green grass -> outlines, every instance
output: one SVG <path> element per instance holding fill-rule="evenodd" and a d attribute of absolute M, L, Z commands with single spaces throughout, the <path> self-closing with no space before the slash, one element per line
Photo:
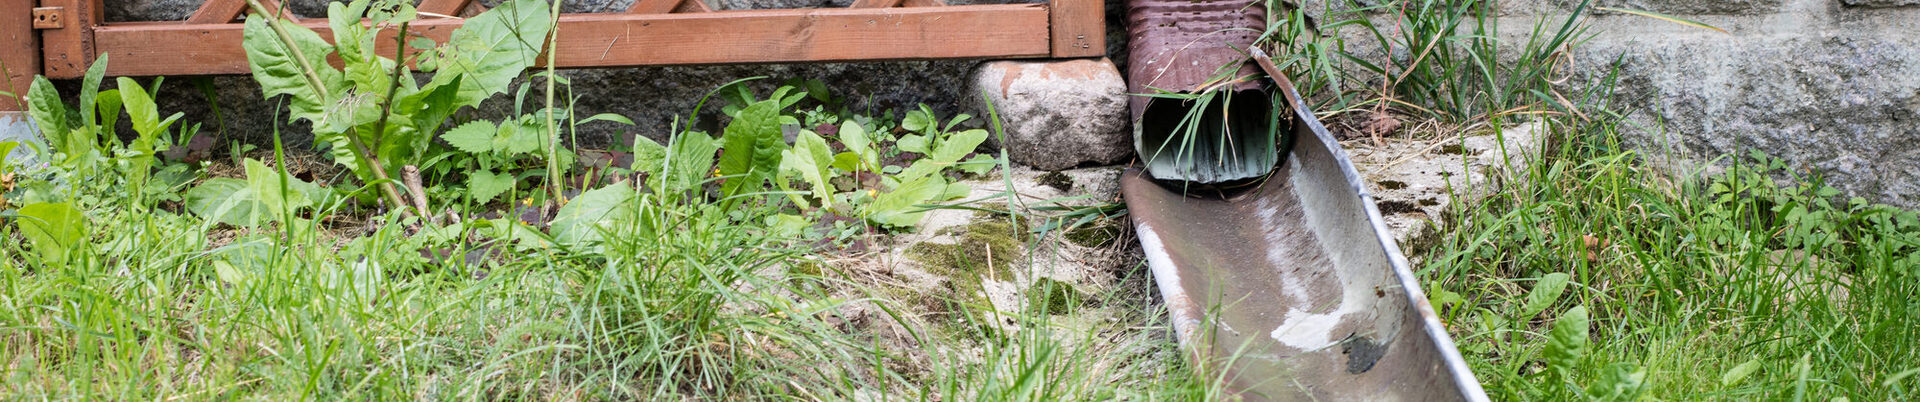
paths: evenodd
<path fill-rule="evenodd" d="M 1403 116 L 1467 127 L 1507 127 L 1533 120 L 1544 125 L 1542 155 L 1514 168 L 1526 176 L 1481 200 L 1467 200 L 1446 217 L 1436 243 L 1416 253 L 1419 276 L 1467 360 L 1492 397 L 1499 400 L 1658 399 L 1900 400 L 1913 398 L 1920 381 L 1920 268 L 1920 218 L 1913 212 L 1843 197 L 1814 175 L 1755 154 L 1724 156 L 1714 171 L 1660 171 L 1620 138 L 1634 128 L 1613 105 L 1613 75 L 1590 71 L 1569 82 L 1552 83 L 1571 51 L 1590 37 L 1581 13 L 1537 22 L 1524 43 L 1501 43 L 1490 2 L 1408 0 L 1326 14 L 1316 30 L 1304 23 L 1298 9 L 1270 29 L 1267 44 L 1328 116 L 1379 108 Z M 1394 47 L 1384 60 L 1349 41 Z"/>
<path fill-rule="evenodd" d="M 1420 274 L 1473 368 L 1494 396 L 1518 400 L 1594 397 L 1601 388 L 1660 399 L 1815 399 L 1894 400 L 1914 397 L 1913 371 L 1920 363 L 1920 263 L 1920 220 L 1914 212 L 1837 197 L 1839 192 L 1806 177 L 1796 177 L 1781 163 L 1756 156 L 1733 161 L 1724 173 L 1678 182 L 1649 167 L 1642 155 L 1619 144 L 1614 122 L 1581 122 L 1568 118 L 1548 120 L 1558 143 L 1541 161 L 1526 167 L 1528 180 L 1449 217 L 1453 223 L 1435 248 L 1427 252 Z M 1575 305 L 1591 312 L 1591 346 L 1582 353 L 1555 355 L 1551 329 Z M 1541 286 L 1561 274 L 1567 286 Z"/>
<path fill-rule="evenodd" d="M 844 258 L 815 248 L 819 235 L 793 235 L 757 223 L 787 211 L 784 193 L 754 193 L 725 202 L 679 190 L 652 189 L 624 199 L 600 228 L 604 243 L 560 242 L 516 221 L 473 219 L 440 227 L 355 207 L 340 197 L 310 212 L 279 211 L 278 223 L 247 230 L 210 222 L 153 196 L 133 197 L 122 192 L 128 178 L 111 169 L 95 171 L 87 180 L 54 179 L 67 174 L 41 166 L 20 172 L 39 198 L 63 198 L 82 211 L 79 242 L 54 255 L 22 236 L 23 216 L 7 211 L 0 236 L 0 389 L 0 397 L 27 399 L 545 399 L 578 400 L 677 399 L 955 399 L 978 400 L 1201 399 L 1219 391 L 1177 354 L 1163 310 L 1152 304 L 1144 267 L 1121 270 L 1123 285 L 1087 298 L 1087 308 L 1065 313 L 997 308 L 959 295 L 921 294 L 829 262 Z"/>

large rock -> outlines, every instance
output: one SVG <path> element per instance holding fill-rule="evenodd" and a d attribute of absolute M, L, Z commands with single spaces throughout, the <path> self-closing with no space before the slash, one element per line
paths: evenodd
<path fill-rule="evenodd" d="M 1818 176 L 1828 184 L 1856 196 L 1912 207 L 1920 204 L 1920 78 L 1920 40 L 1872 37 L 1838 36 L 1677 43 L 1632 41 L 1595 43 L 1586 50 L 1592 58 L 1620 56 L 1621 81 L 1617 98 L 1637 111 L 1629 139 L 1657 160 L 1676 157 L 1686 166 L 1723 155 L 1745 155 L 1755 150 L 1786 161 L 1800 176 Z"/>
<path fill-rule="evenodd" d="M 1080 59 L 1059 61 L 997 61 L 980 64 L 971 75 L 973 94 L 985 93 L 985 99 L 999 115 L 1004 126 L 1009 156 L 1013 161 L 1044 170 L 1062 170 L 1084 165 L 1104 165 L 1122 162 L 1133 154 L 1128 126 L 1126 84 L 1115 65 L 1109 60 Z M 986 111 L 988 105 L 981 105 L 977 110 Z"/>

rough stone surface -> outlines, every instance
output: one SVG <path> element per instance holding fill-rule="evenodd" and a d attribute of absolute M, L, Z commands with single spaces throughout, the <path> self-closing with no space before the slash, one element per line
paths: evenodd
<path fill-rule="evenodd" d="M 1860 196 L 1906 206 L 1920 205 L 1920 79 L 1920 41 L 1872 37 L 1837 36 L 1694 43 L 1625 42 L 1598 44 L 1587 52 L 1622 55 L 1621 101 L 1645 106 L 1637 120 L 1648 126 L 1633 131 L 1635 143 L 1657 158 L 1670 155 L 1699 158 L 1721 155 L 1744 155 L 1756 150 L 1787 161 L 1799 174 L 1816 173 L 1828 184 Z"/>
<path fill-rule="evenodd" d="M 1850 195 L 1909 208 L 1920 208 L 1920 99 L 1920 7 L 1900 7 L 1920 0 L 1599 0 L 1594 5 L 1649 10 L 1701 22 L 1725 29 L 1724 33 L 1623 13 L 1600 12 L 1585 20 L 1593 36 L 1570 52 L 1572 83 L 1581 87 L 1617 69 L 1619 80 L 1611 105 L 1629 115 L 1621 131 L 1628 143 L 1676 176 L 1691 176 L 1755 151 L 1786 161 L 1800 177 L 1816 177 Z M 1556 25 L 1577 0 L 1527 0 L 1502 2 L 1503 52 L 1511 53 L 1527 41 L 1528 28 L 1538 21 Z M 1357 30 L 1342 31 L 1350 50 L 1369 60 L 1389 57 Z"/>
<path fill-rule="evenodd" d="M 1434 233 L 1451 208 L 1473 205 L 1485 197 L 1524 179 L 1527 163 L 1538 156 L 1541 138 L 1536 134 L 1544 127 L 1534 124 L 1521 124 L 1494 134 L 1484 134 L 1468 137 L 1449 137 L 1430 140 L 1397 140 L 1377 146 L 1366 140 L 1357 140 L 1344 144 L 1356 168 L 1364 177 L 1389 230 L 1400 242 L 1403 249 L 1413 255 L 1430 244 Z"/>
<path fill-rule="evenodd" d="M 1899 7 L 1920 5 L 1920 0 L 1843 0 L 1842 3 L 1848 6 L 1867 7 Z"/>
<path fill-rule="evenodd" d="M 1013 161 L 1046 170 L 1061 170 L 1083 165 L 1100 165 L 1121 162 L 1133 154 L 1127 120 L 1127 94 L 1125 81 L 1112 62 L 1105 60 L 1069 60 L 1065 61 L 998 61 L 981 64 L 972 74 L 972 93 L 986 93 L 985 98 L 999 114 L 1004 125 L 1009 155 Z M 977 108 L 985 111 L 986 104 Z"/>
<path fill-rule="evenodd" d="M 0 112 L 0 142 L 14 142 L 22 145 L 5 155 L 0 155 L 0 162 L 11 162 L 23 165 L 30 165 L 35 163 L 35 156 L 26 144 L 40 142 L 39 135 L 25 112 Z"/>

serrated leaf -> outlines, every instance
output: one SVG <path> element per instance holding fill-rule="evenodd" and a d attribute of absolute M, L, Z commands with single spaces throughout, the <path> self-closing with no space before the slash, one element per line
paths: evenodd
<path fill-rule="evenodd" d="M 489 202 L 499 195 L 505 192 L 513 187 L 515 180 L 514 176 L 510 174 L 499 174 L 486 170 L 477 170 L 469 174 L 467 186 L 470 194 L 473 198 L 474 202 L 483 204 Z"/>
<path fill-rule="evenodd" d="M 773 176 L 780 165 L 781 154 L 785 147 L 778 119 L 779 105 L 777 99 L 754 103 L 741 110 L 726 128 L 721 140 L 725 151 L 719 161 L 720 174 L 729 177 L 722 186 L 722 195 L 728 197 L 759 190 Z"/>
<path fill-rule="evenodd" d="M 483 154 L 493 151 L 493 142 L 498 129 L 492 122 L 476 120 L 456 127 L 442 134 L 442 139 L 455 148 L 468 153 L 477 154 Z"/>
<path fill-rule="evenodd" d="M 1569 274 L 1554 272 L 1540 278 L 1529 293 L 1525 302 L 1522 306 L 1517 318 L 1525 320 L 1546 310 L 1561 297 L 1570 279 Z"/>
<path fill-rule="evenodd" d="M 465 77 L 459 88 L 459 104 L 463 106 L 475 106 L 487 98 L 505 91 L 514 79 L 535 63 L 543 48 L 552 23 L 545 0 L 508 0 L 479 15 L 467 19 L 462 27 L 452 33 L 447 44 L 440 48 L 436 60 L 438 71 L 432 82 L 436 84 L 445 84 L 457 77 Z"/>
<path fill-rule="evenodd" d="M 654 188 L 674 192 L 693 190 L 708 176 L 716 161 L 714 155 L 719 149 L 719 142 L 703 132 L 686 132 L 673 138 L 668 150 L 668 171 L 662 173 L 650 186 Z"/>
<path fill-rule="evenodd" d="M 530 115 L 521 117 L 517 126 L 510 130 L 506 130 L 506 125 L 502 126 L 503 130 L 496 139 L 496 149 L 504 150 L 510 155 L 524 154 L 544 149 L 543 145 L 546 140 L 546 128 L 538 117 Z M 567 165 L 563 161 L 562 165 Z"/>
<path fill-rule="evenodd" d="M 667 148 L 654 141 L 641 135 L 635 135 L 632 144 L 632 165 L 628 168 L 635 172 L 644 173 L 648 177 L 649 184 L 654 183 L 653 178 L 657 177 L 667 168 L 663 165 L 667 162 Z"/>
<path fill-rule="evenodd" d="M 1722 375 L 1721 380 L 1723 387 L 1732 387 L 1740 384 L 1748 377 L 1759 370 L 1761 367 L 1761 362 L 1758 358 L 1753 358 L 1730 369 Z"/>
<path fill-rule="evenodd" d="M 261 86 L 265 97 L 288 95 L 291 99 L 289 107 L 291 120 L 305 119 L 319 123 L 325 117 L 326 109 L 334 100 L 321 97 L 323 93 L 334 94 L 344 89 L 344 75 L 327 63 L 327 57 L 334 48 L 312 30 L 283 19 L 275 19 L 273 23 L 289 34 L 292 44 L 305 59 L 304 65 L 313 67 L 313 76 L 307 75 L 302 62 L 287 45 L 283 44 L 266 17 L 253 14 L 246 19 L 243 42 L 252 76 Z"/>
<path fill-rule="evenodd" d="M 79 245 L 85 238 L 85 218 L 82 212 L 69 203 L 35 203 L 20 208 L 17 212 L 19 217 L 14 220 L 20 228 L 20 232 L 44 259 L 52 262 L 63 261 L 67 251 Z"/>

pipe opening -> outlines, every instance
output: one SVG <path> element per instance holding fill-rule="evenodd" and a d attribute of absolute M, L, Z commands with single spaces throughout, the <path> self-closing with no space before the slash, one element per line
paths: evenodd
<path fill-rule="evenodd" d="M 1200 184 L 1231 186 L 1263 177 L 1281 160 L 1281 155 L 1290 141 L 1286 139 L 1288 131 L 1281 120 L 1284 113 L 1272 93 L 1259 89 L 1213 91 L 1176 98 L 1159 97 L 1148 100 L 1142 115 L 1136 120 L 1140 154 L 1154 178 Z"/>

